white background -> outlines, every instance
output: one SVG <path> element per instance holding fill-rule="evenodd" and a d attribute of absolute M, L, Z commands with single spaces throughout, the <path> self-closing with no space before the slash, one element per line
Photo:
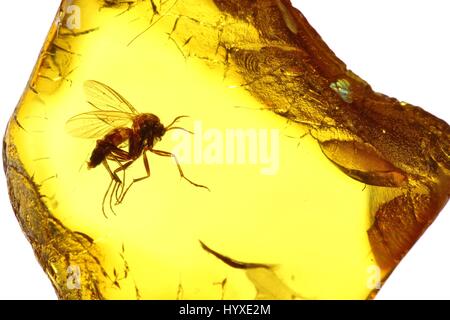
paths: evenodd
<path fill-rule="evenodd" d="M 338 56 L 356 73 L 369 82 L 375 90 L 421 106 L 450 123 L 448 92 L 450 84 L 450 40 L 450 1 L 442 0 L 339 0 L 296 0 L 293 5 L 299 8 Z M 23 0 L 19 1 L 1 1 L 0 17 L 0 131 L 4 131 L 7 122 L 24 89 L 59 4 L 60 0 Z M 378 299 L 450 299 L 450 249 L 450 204 L 401 263 L 378 295 Z M 37 262 L 29 244 L 22 233 L 12 211 L 7 194 L 5 178 L 2 171 L 0 181 L 0 299 L 56 299 L 53 288 Z"/>

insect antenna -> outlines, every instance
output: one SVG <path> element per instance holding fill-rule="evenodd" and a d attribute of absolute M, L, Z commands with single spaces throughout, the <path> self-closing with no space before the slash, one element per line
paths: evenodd
<path fill-rule="evenodd" d="M 177 126 L 173 126 L 176 122 L 183 118 L 185 118 L 190 117 L 186 115 L 182 115 L 175 118 L 169 125 L 165 127 L 165 130 L 166 132 L 172 130 L 181 130 L 191 134 L 195 134 L 193 132 L 181 127 Z"/>
<path fill-rule="evenodd" d="M 188 133 L 193 134 L 195 133 L 191 131 L 181 127 L 171 127 L 165 130 L 166 132 L 172 130 L 181 130 Z"/>
<path fill-rule="evenodd" d="M 166 130 L 167 130 L 173 126 L 177 121 L 183 118 L 187 118 L 190 116 L 184 115 L 180 116 L 179 116 L 174 119 L 167 127 L 166 125 Z"/>

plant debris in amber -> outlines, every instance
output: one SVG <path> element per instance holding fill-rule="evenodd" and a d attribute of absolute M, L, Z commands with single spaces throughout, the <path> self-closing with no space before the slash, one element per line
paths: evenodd
<path fill-rule="evenodd" d="M 62 299 L 370 299 L 447 202 L 450 188 L 450 126 L 420 108 L 374 92 L 368 84 L 349 70 L 330 50 L 299 11 L 286 0 L 169 0 L 163 1 L 63 0 L 27 88 L 11 119 L 4 140 L 4 163 L 13 209 L 42 266 Z"/>

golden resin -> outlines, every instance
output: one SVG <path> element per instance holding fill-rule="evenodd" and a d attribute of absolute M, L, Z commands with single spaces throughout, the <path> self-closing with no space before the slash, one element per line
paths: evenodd
<path fill-rule="evenodd" d="M 374 296 L 381 284 L 446 203 L 449 192 L 449 126 L 423 110 L 373 92 L 369 85 L 352 73 L 337 59 L 298 11 L 287 0 L 185 0 L 147 1 L 75 0 L 62 3 L 27 88 L 11 120 L 4 141 L 4 164 L 14 211 L 41 264 L 61 299 L 363 299 Z M 119 204 L 114 194 L 102 205 L 111 177 L 102 165 L 88 170 L 87 163 L 99 137 L 84 140 L 66 128 L 68 119 L 96 109 L 83 89 L 88 79 L 110 86 L 140 112 L 156 114 L 166 126 L 177 116 L 188 115 L 176 123 L 193 134 L 178 129 L 166 133 L 153 147 L 176 153 L 186 177 L 209 188 L 197 188 L 181 178 L 173 160 L 148 152 L 151 176 L 133 185 Z M 146 175 L 142 155 L 120 177 L 124 188 L 135 178 Z M 108 160 L 113 169 L 119 167 L 115 161 Z M 119 147 L 128 151 L 126 142 Z"/>

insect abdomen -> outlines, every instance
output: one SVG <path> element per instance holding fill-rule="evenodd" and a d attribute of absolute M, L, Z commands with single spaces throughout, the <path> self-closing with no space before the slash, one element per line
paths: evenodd
<path fill-rule="evenodd" d="M 113 151 L 120 145 L 129 139 L 132 131 L 128 128 L 115 128 L 102 139 L 97 141 L 96 146 L 92 152 L 88 165 L 89 168 L 93 168 L 97 166 Z"/>
<path fill-rule="evenodd" d="M 90 159 L 88 163 L 88 167 L 90 168 L 94 168 L 100 164 L 106 157 L 110 152 L 111 151 L 111 147 L 112 145 L 110 143 L 103 140 L 97 140 L 97 144 L 93 151 L 92 151 Z"/>

